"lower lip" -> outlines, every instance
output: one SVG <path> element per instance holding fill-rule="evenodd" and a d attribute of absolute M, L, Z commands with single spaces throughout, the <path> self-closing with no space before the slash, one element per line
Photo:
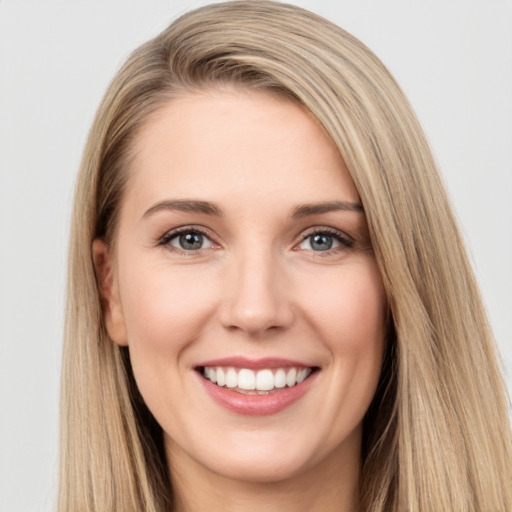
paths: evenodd
<path fill-rule="evenodd" d="M 267 395 L 249 395 L 237 392 L 225 387 L 218 386 L 200 375 L 199 377 L 209 395 L 218 403 L 225 408 L 238 414 L 249 416 L 262 416 L 275 414 L 282 411 L 296 402 L 307 393 L 316 378 L 318 371 L 316 371 L 302 382 L 294 386 L 280 389 Z"/>

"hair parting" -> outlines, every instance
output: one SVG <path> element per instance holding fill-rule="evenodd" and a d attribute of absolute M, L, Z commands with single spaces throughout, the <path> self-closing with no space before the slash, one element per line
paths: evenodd
<path fill-rule="evenodd" d="M 216 3 L 187 13 L 133 53 L 112 82 L 98 110 L 87 141 L 77 181 L 71 231 L 63 369 L 59 511 L 172 511 L 172 492 L 162 445 L 162 432 L 142 400 L 134 381 L 128 351 L 109 340 L 103 319 L 103 305 L 91 252 L 92 242 L 99 237 L 115 248 L 116 224 L 130 169 L 133 143 L 142 127 L 172 98 L 216 88 L 235 87 L 265 91 L 299 103 L 315 117 L 339 149 L 359 193 L 368 224 L 373 250 L 383 279 L 390 311 L 387 347 L 378 391 L 365 418 L 361 483 L 362 510 L 375 512 L 422 511 L 512 511 L 512 450 L 507 397 L 492 336 L 473 273 L 429 146 L 409 103 L 391 75 L 373 53 L 353 36 L 317 15 L 291 5 L 263 0 Z"/>

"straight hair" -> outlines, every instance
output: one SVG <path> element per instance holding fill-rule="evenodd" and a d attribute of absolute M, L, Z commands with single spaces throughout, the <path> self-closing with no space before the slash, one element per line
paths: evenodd
<path fill-rule="evenodd" d="M 512 511 L 512 444 L 506 391 L 500 370 L 496 348 L 467 255 L 426 138 L 405 96 L 381 61 L 355 37 L 323 18 L 295 6 L 265 0 L 228 2 L 199 8 L 180 17 L 155 38 L 134 51 L 107 90 L 91 128 L 77 180 L 71 231 L 62 385 L 59 511 L 172 511 L 172 491 L 162 443 L 162 431 L 140 397 L 132 373 L 128 351 L 110 340 L 104 324 L 102 300 L 92 258 L 92 242 L 99 237 L 115 248 L 116 228 L 136 136 L 155 112 L 178 96 L 227 85 L 277 94 L 308 109 L 338 147 L 358 191 L 365 212 L 375 257 L 382 276 L 389 306 L 389 325 L 386 351 L 378 390 L 364 420 L 360 493 L 362 510 L 376 512 L 423 511 Z"/>

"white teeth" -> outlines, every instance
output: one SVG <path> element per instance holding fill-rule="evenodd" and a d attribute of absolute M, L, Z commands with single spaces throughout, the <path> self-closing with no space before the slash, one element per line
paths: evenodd
<path fill-rule="evenodd" d="M 291 368 L 288 372 L 286 378 L 286 384 L 290 387 L 294 385 L 295 385 L 296 381 L 297 372 L 296 368 Z"/>
<path fill-rule="evenodd" d="M 253 371 L 248 369 L 241 369 L 238 374 L 238 388 L 245 390 L 252 390 L 256 389 L 256 380 L 255 375 Z"/>
<path fill-rule="evenodd" d="M 235 368 L 229 368 L 226 374 L 225 383 L 228 388 L 236 388 L 238 385 L 238 379 L 237 372 L 233 369 Z"/>
<path fill-rule="evenodd" d="M 263 391 L 268 391 L 274 388 L 274 377 L 271 369 L 267 369 L 258 371 L 256 378 L 256 389 Z"/>
<path fill-rule="evenodd" d="M 284 369 L 279 368 L 274 375 L 274 383 L 276 388 L 284 388 L 286 385 L 286 374 L 284 370 Z"/>
<path fill-rule="evenodd" d="M 212 368 L 212 370 L 214 370 L 216 374 L 216 377 L 217 385 L 222 386 L 226 385 L 225 384 L 225 374 L 222 368 L 215 368 L 217 369 Z"/>
<path fill-rule="evenodd" d="M 297 374 L 297 383 L 304 381 L 308 374 L 308 370 L 307 368 L 303 368 L 299 370 Z"/>
<path fill-rule="evenodd" d="M 249 392 L 249 394 L 264 394 L 275 389 L 281 389 L 287 386 L 291 387 L 304 381 L 311 374 L 312 368 L 298 368 L 294 367 L 288 368 L 268 369 L 264 369 L 257 371 L 245 368 L 238 369 L 231 367 L 227 368 L 219 367 L 205 367 L 203 373 L 205 378 L 221 387 L 225 386 L 231 389 L 237 389 L 241 392 Z"/>

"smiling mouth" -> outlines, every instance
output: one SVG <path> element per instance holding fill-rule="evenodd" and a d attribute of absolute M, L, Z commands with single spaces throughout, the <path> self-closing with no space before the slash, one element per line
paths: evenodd
<path fill-rule="evenodd" d="M 203 377 L 219 387 L 223 387 L 235 392 L 248 395 L 267 395 L 275 393 L 287 388 L 291 388 L 298 385 L 311 376 L 312 373 L 319 369 L 316 367 L 302 367 L 270 368 L 255 370 L 247 368 L 242 368 L 215 366 L 204 366 L 197 369 Z"/>

